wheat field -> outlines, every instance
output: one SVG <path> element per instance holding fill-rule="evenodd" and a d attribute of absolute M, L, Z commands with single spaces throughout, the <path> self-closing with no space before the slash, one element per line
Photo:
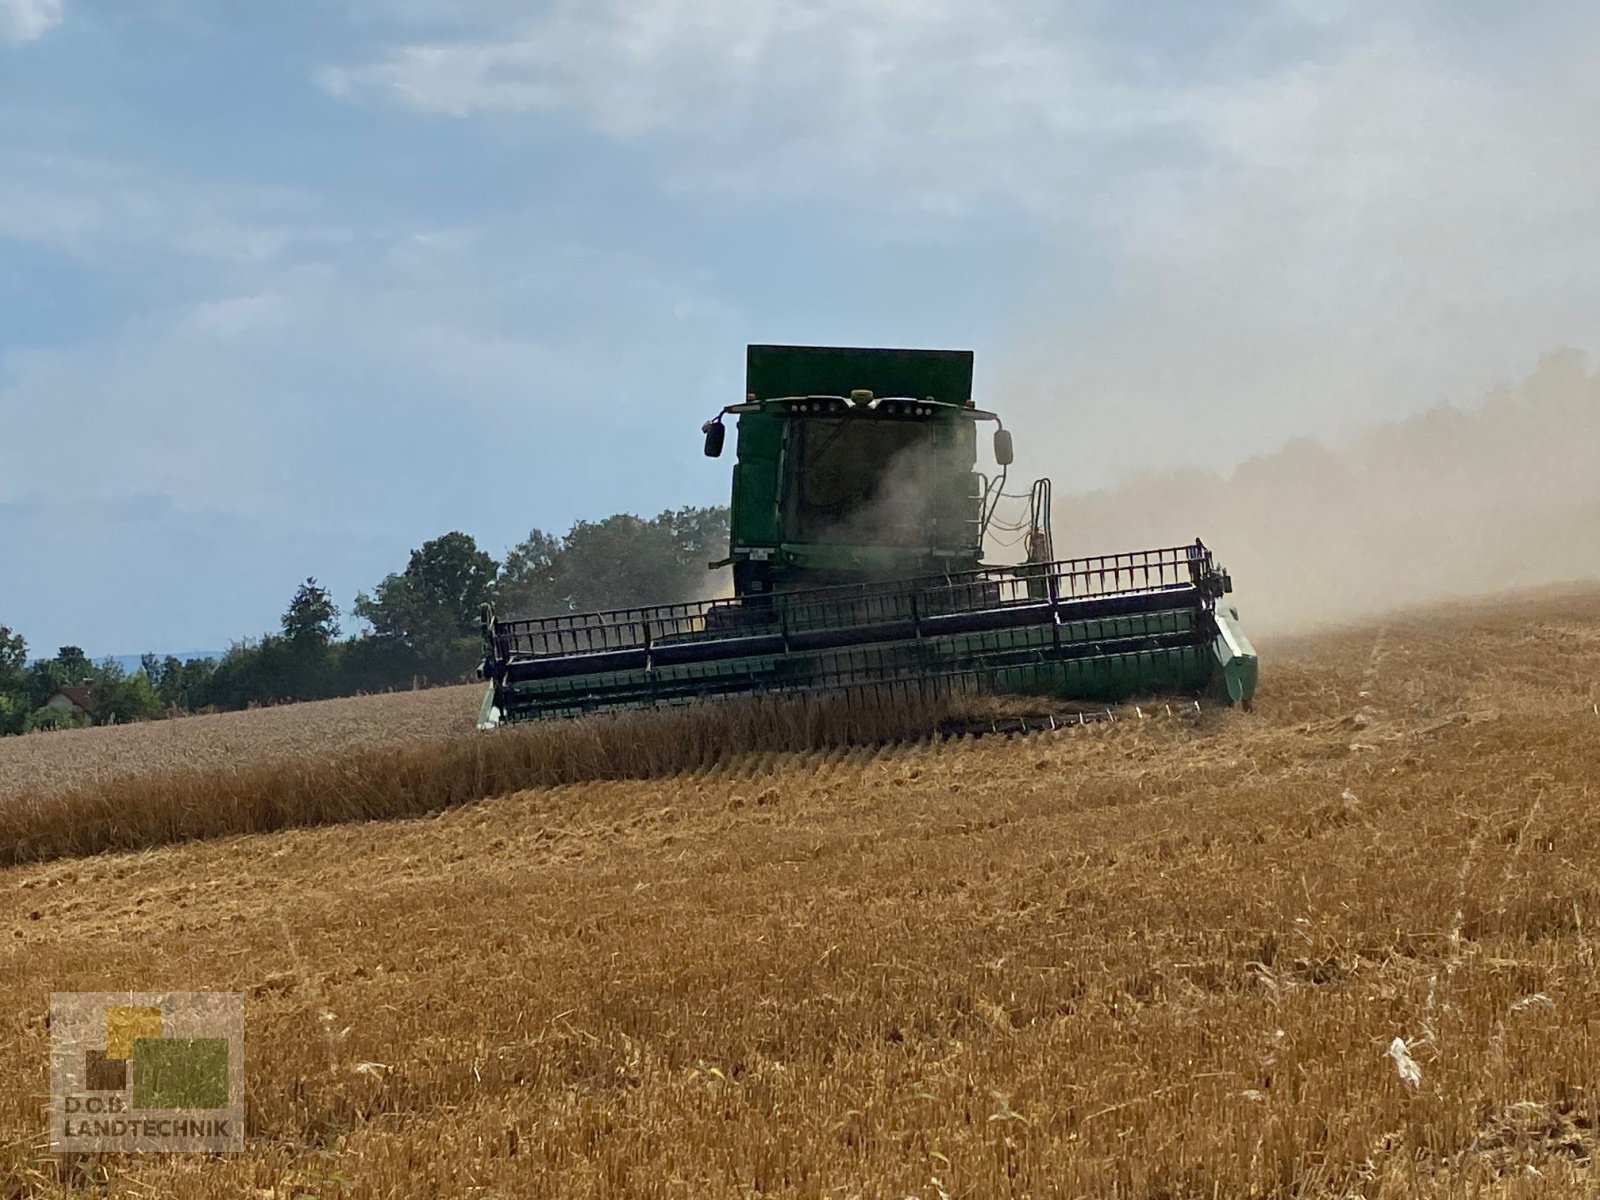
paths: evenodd
<path fill-rule="evenodd" d="M 1600 590 L 1570 590 L 1398 615 L 1380 624 L 1268 642 L 1256 711 L 1128 711 L 1117 721 L 1054 733 L 804 750 L 761 748 L 617 779 L 588 776 L 389 820 L 337 821 L 242 835 L 194 827 L 131 852 L 83 855 L 69 842 L 5 869 L 6 967 L 0 981 L 0 1196 L 215 1197 L 1129 1197 L 1586 1197 L 1600 1192 L 1600 876 Z M 51 1159 L 46 1150 L 49 991 L 233 990 L 245 993 L 250 1149 L 238 1156 Z M 147 778 L 178 778 L 153 752 Z M 62 767 L 62 795 L 87 783 Z"/>
<path fill-rule="evenodd" d="M 329 700 L 126 725 L 67 730 L 0 739 L 0 803 L 30 793 L 51 792 L 77 786 L 98 786 L 128 777 L 184 771 L 215 771 L 279 765 L 351 750 L 435 743 L 473 730 L 483 685 L 465 686 Z"/>

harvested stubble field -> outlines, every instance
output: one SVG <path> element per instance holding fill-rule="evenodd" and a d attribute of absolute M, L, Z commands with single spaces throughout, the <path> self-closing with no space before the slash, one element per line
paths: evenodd
<path fill-rule="evenodd" d="M 0 1195 L 231 1197 L 596 1196 L 1583 1196 L 1597 1195 L 1600 1139 L 1600 809 L 1600 592 L 1582 591 L 1403 615 L 1378 626 L 1272 643 L 1256 712 L 1125 720 L 1052 735 L 748 756 L 675 776 L 536 788 L 415 819 L 331 825 L 9 867 L 0 1084 Z M 58 1166 L 43 1152 L 48 991 L 218 989 L 246 992 L 251 1151 L 231 1159 L 106 1158 Z"/>

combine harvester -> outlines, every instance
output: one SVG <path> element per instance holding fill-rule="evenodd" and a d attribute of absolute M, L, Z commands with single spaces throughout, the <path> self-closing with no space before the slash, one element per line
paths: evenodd
<path fill-rule="evenodd" d="M 726 415 L 738 417 L 729 556 L 711 567 L 732 566 L 733 597 L 703 602 L 525 619 L 499 619 L 485 606 L 483 677 L 490 681 L 478 724 L 557 717 L 742 695 L 896 688 L 922 693 L 952 688 L 1103 703 L 1156 694 L 1210 695 L 1247 706 L 1256 687 L 1257 659 L 1232 607 L 1218 605 L 1232 584 L 1203 543 L 1056 561 L 1051 552 L 1048 480 L 1034 483 L 1026 534 L 1027 562 L 989 567 L 980 562 L 1013 457 L 1012 439 L 997 415 L 974 407 L 972 352 L 765 346 L 748 347 L 746 399 L 704 424 L 705 454 L 717 458 L 724 448 Z M 977 426 L 993 421 L 994 477 L 977 472 Z"/>

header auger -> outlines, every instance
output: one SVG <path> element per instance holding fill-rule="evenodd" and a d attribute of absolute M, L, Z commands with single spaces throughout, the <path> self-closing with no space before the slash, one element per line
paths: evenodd
<path fill-rule="evenodd" d="M 703 425 L 706 455 L 722 454 L 727 415 L 738 419 L 728 556 L 712 567 L 732 566 L 731 599 L 525 619 L 483 617 L 485 698 L 479 725 L 744 695 L 871 688 L 940 689 L 962 684 L 979 691 L 1105 702 L 1152 694 L 1206 694 L 1248 705 L 1256 687 L 1257 659 L 1232 607 L 1218 604 L 1232 584 L 1203 543 L 1056 561 L 1050 545 L 1048 480 L 1034 484 L 1024 564 L 986 567 L 980 559 L 1012 458 L 1012 438 L 996 415 L 973 406 L 971 352 L 750 346 L 745 399 Z M 994 422 L 995 477 L 977 472 L 977 425 Z"/>

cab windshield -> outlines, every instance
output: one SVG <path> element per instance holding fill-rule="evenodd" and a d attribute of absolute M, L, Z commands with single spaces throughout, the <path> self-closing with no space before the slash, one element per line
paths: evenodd
<path fill-rule="evenodd" d="M 843 545 L 960 548 L 974 446 L 971 425 L 852 415 L 801 418 L 792 423 L 786 443 L 785 540 Z"/>

